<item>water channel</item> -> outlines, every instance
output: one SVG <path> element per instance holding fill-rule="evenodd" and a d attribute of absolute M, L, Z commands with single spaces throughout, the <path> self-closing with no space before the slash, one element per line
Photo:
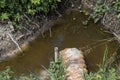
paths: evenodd
<path fill-rule="evenodd" d="M 0 63 L 0 70 L 6 69 L 5 68 L 6 66 L 10 66 L 13 71 L 18 74 L 27 73 L 32 71 L 33 72 L 38 72 L 42 69 L 41 65 L 46 66 L 44 67 L 48 68 L 50 60 L 53 60 L 53 50 L 56 45 L 60 50 L 61 50 L 65 48 L 75 47 L 76 48 L 81 49 L 85 51 L 89 49 L 91 50 L 85 56 L 86 63 L 89 71 L 95 71 L 98 67 L 98 63 L 99 65 L 102 61 L 103 56 L 106 44 L 108 47 L 109 52 L 109 56 L 111 56 L 118 46 L 117 43 L 118 45 L 117 41 L 109 41 L 110 38 L 113 38 L 113 35 L 106 33 L 102 28 L 103 25 L 99 24 L 93 24 L 93 23 L 91 20 L 88 26 L 83 26 L 82 21 L 86 20 L 87 16 L 86 16 L 81 13 L 77 11 L 71 11 L 71 13 L 67 14 L 66 14 L 61 18 L 59 22 L 54 25 L 52 29 L 52 37 L 49 36 L 49 32 L 46 32 L 45 34 L 45 38 L 42 38 L 41 35 L 37 37 L 34 41 L 30 42 L 30 44 L 23 49 L 24 51 L 23 55 L 22 56 L 18 54 L 18 55 L 15 56 Z"/>

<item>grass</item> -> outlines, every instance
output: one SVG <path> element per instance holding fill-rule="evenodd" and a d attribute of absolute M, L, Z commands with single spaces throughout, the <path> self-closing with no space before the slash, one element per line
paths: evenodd
<path fill-rule="evenodd" d="M 108 54 L 108 49 L 106 45 L 106 48 L 104 52 L 103 61 L 103 62 L 99 67 L 98 71 L 94 73 L 90 72 L 89 74 L 85 74 L 84 78 L 85 76 L 85 80 L 120 80 L 120 78 L 119 73 L 117 76 L 116 69 L 111 67 L 107 68 L 106 61 L 107 63 L 108 56 L 107 58 Z"/>

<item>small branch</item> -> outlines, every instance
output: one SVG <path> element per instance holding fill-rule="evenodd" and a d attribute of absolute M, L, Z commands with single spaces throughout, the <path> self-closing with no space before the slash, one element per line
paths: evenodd
<path fill-rule="evenodd" d="M 31 20 L 30 19 L 25 13 L 23 14 L 28 20 L 28 21 L 37 26 L 38 29 L 41 30 L 39 28 L 41 27 L 36 23 Z"/>
<path fill-rule="evenodd" d="M 120 44 L 120 35 L 118 35 L 114 32 L 113 31 L 113 36 L 114 34 L 117 39 Z"/>
<path fill-rule="evenodd" d="M 15 30 L 14 29 L 13 25 L 11 21 L 8 21 L 8 24 L 11 32 Z"/>
<path fill-rule="evenodd" d="M 13 44 L 14 42 L 20 51 L 21 52 L 23 52 L 19 45 L 14 39 L 10 33 L 9 32 L 7 33 L 10 38 L 13 42 Z"/>
<path fill-rule="evenodd" d="M 52 37 L 52 32 L 50 27 L 49 29 L 50 37 Z"/>
<path fill-rule="evenodd" d="M 29 22 L 31 22 L 30 18 L 24 13 L 23 12 L 24 17 L 26 17 L 27 18 Z"/>
<path fill-rule="evenodd" d="M 36 25 L 39 31 L 40 31 L 40 27 L 37 23 L 33 22 L 30 22 L 35 25 Z"/>
<path fill-rule="evenodd" d="M 66 6 L 69 0 L 66 0 L 64 4 L 63 5 L 67 8 L 69 6 Z"/>
<path fill-rule="evenodd" d="M 58 11 L 54 11 L 60 16 L 58 17 L 62 17 L 62 13 L 61 15 Z"/>
<path fill-rule="evenodd" d="M 25 27 L 22 27 L 29 32 L 30 34 L 31 32 L 31 31 Z"/>

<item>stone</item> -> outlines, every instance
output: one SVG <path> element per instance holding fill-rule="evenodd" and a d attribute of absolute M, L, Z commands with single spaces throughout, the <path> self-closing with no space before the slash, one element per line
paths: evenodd
<path fill-rule="evenodd" d="M 62 59 L 63 63 L 66 67 L 67 68 L 65 72 L 66 72 L 66 77 L 67 75 L 66 80 L 84 80 L 84 73 L 88 73 L 87 72 L 86 66 L 84 58 L 83 53 L 82 51 L 75 48 L 67 48 L 59 52 L 60 56 Z"/>

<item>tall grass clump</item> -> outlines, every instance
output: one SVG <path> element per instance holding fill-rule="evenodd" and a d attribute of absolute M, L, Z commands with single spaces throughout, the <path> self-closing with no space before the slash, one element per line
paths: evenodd
<path fill-rule="evenodd" d="M 65 78 L 65 67 L 62 63 L 62 60 L 60 59 L 59 58 L 57 62 L 53 61 L 50 62 L 49 72 L 50 74 L 50 80 L 65 80 L 66 76 Z"/>
<path fill-rule="evenodd" d="M 117 75 L 115 68 L 110 67 L 108 70 L 106 63 L 108 58 L 107 55 L 108 57 L 108 49 L 107 46 L 104 52 L 103 61 L 101 65 L 99 67 L 98 71 L 94 73 L 90 72 L 89 74 L 85 74 L 84 78 L 85 76 L 85 80 L 120 80 L 120 75 L 119 74 Z"/>

